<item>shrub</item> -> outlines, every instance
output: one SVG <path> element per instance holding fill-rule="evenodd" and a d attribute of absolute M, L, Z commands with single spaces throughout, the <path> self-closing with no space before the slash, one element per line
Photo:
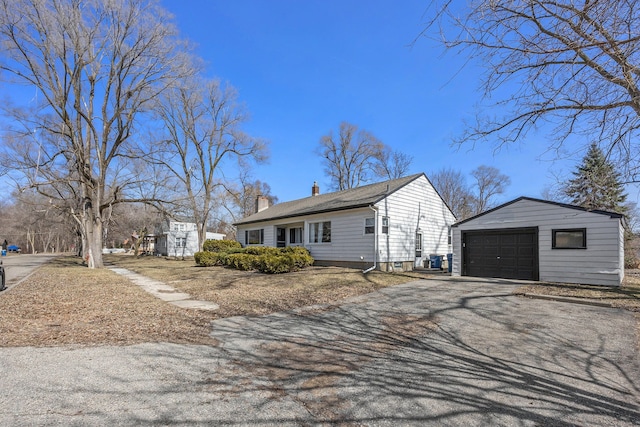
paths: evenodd
<path fill-rule="evenodd" d="M 245 253 L 253 255 L 258 255 L 258 256 L 267 254 L 276 255 L 280 253 L 281 249 L 272 247 L 262 246 L 249 246 L 244 248 Z"/>
<path fill-rule="evenodd" d="M 301 248 L 286 248 L 277 251 L 277 253 L 267 253 L 262 255 L 257 258 L 256 267 L 260 272 L 271 274 L 285 273 L 298 270 L 309 266 L 314 262 L 307 249 Z"/>
<path fill-rule="evenodd" d="M 209 251 L 197 252 L 194 256 L 197 264 L 203 266 L 227 266 L 241 270 L 257 270 L 263 273 L 274 274 L 285 273 L 298 270 L 312 265 L 314 261 L 308 250 L 302 247 L 296 247 L 278 248 L 258 246 L 251 246 L 246 248 L 236 247 L 231 247 L 226 251 L 213 252 Z"/>
<path fill-rule="evenodd" d="M 290 272 L 292 264 L 286 255 L 264 254 L 265 255 L 258 256 L 256 262 L 256 269 L 263 273 L 273 274 Z"/>
<path fill-rule="evenodd" d="M 282 254 L 288 256 L 293 267 L 291 271 L 304 268 L 309 266 L 313 264 L 314 260 L 311 256 L 309 251 L 303 247 L 288 247 L 282 249 Z"/>
<path fill-rule="evenodd" d="M 219 254 L 212 252 L 203 251 L 201 252 L 197 252 L 194 254 L 194 258 L 197 265 L 208 267 L 208 266 L 223 265 L 220 259 Z"/>
<path fill-rule="evenodd" d="M 203 244 L 203 251 L 214 252 L 228 252 L 234 249 L 237 249 L 242 247 L 240 243 L 236 241 L 232 240 L 206 240 Z"/>
<path fill-rule="evenodd" d="M 228 254 L 227 259 L 226 265 L 241 270 L 251 270 L 255 269 L 256 260 L 256 256 L 244 253 L 237 253 L 233 254 Z"/>

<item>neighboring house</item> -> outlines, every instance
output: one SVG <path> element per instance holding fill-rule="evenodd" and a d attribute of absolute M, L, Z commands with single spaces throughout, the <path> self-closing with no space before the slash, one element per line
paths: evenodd
<path fill-rule="evenodd" d="M 450 251 L 449 228 L 455 221 L 455 217 L 423 173 L 402 178 L 321 195 L 315 182 L 310 197 L 269 206 L 266 198 L 259 196 L 256 203 L 256 213 L 234 224 L 237 228 L 237 239 L 243 246 L 256 245 L 280 247 L 293 246 L 303 246 L 308 249 L 318 265 L 332 265 L 362 268 L 377 268 L 384 271 L 399 270 L 411 270 L 415 267 L 422 267 L 431 254 L 444 255 Z"/>
<path fill-rule="evenodd" d="M 170 256 L 181 257 L 192 256 L 198 251 L 199 245 L 196 224 L 187 220 L 178 221 L 178 220 L 165 219 L 157 228 L 155 234 L 155 253 L 162 256 Z"/>
<path fill-rule="evenodd" d="M 624 235 L 623 216 L 617 213 L 585 209 L 581 207 L 525 197 L 521 197 L 510 202 L 453 225 L 452 229 L 453 251 L 452 276 L 488 277 L 571 283 L 620 286 L 624 275 Z"/>
<path fill-rule="evenodd" d="M 226 238 L 226 234 L 210 232 L 206 232 L 206 240 L 223 240 Z"/>

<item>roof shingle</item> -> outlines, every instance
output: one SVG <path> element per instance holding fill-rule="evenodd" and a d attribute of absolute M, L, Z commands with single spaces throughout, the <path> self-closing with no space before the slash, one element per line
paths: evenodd
<path fill-rule="evenodd" d="M 424 174 L 420 173 L 409 176 L 331 193 L 317 195 L 274 205 L 262 211 L 247 217 L 235 223 L 235 226 L 271 220 L 288 218 L 317 213 L 329 212 L 368 206 L 380 201 L 386 196 L 398 190 Z"/>

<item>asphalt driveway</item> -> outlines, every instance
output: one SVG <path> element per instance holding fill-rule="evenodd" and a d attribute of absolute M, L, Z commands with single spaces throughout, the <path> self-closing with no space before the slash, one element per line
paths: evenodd
<path fill-rule="evenodd" d="M 632 312 L 615 309 L 522 298 L 510 295 L 517 283 L 483 280 L 448 279 L 418 281 L 356 298 L 336 307 L 311 307 L 300 311 L 253 318 L 237 317 L 214 322 L 211 333 L 220 343 L 213 347 L 165 344 L 88 348 L 0 348 L 0 375 L 4 399 L 0 409 L 0 425 L 401 425 L 626 426 L 640 423 L 640 378 L 636 322 Z"/>

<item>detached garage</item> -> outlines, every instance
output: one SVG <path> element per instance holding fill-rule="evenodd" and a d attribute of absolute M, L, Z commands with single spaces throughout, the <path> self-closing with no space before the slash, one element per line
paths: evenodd
<path fill-rule="evenodd" d="M 624 276 L 624 239 L 623 216 L 617 213 L 601 211 L 589 211 L 581 207 L 525 197 L 515 200 L 458 223 L 452 225 L 453 258 L 452 275 L 572 283 L 619 286 Z"/>

